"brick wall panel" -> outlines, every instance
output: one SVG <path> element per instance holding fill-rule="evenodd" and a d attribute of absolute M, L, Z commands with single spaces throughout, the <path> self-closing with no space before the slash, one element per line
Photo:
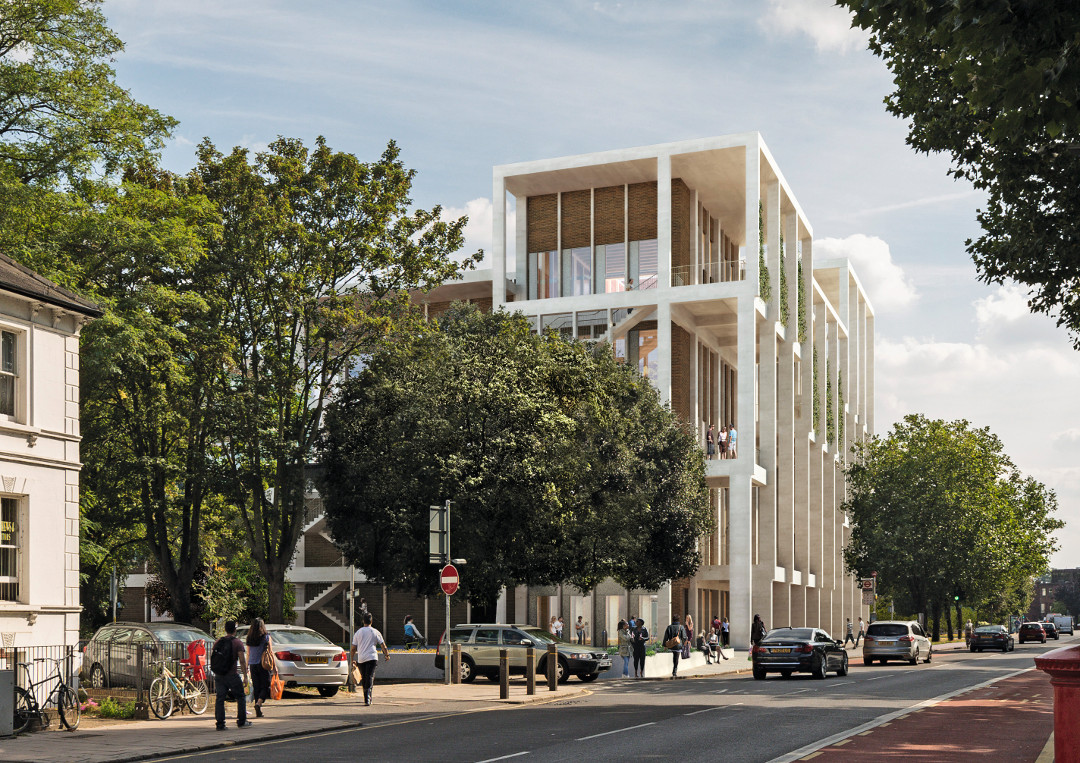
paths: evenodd
<path fill-rule="evenodd" d="M 691 236 L 690 223 L 692 218 L 691 203 L 691 198 L 689 189 L 681 179 L 672 179 L 671 210 L 672 268 L 685 267 L 690 266 L 690 240 Z"/>
<path fill-rule="evenodd" d="M 558 201 L 556 193 L 546 195 L 527 198 L 527 244 L 528 252 L 550 251 L 556 249 L 557 245 Z"/>
<path fill-rule="evenodd" d="M 310 533 L 305 537 L 304 560 L 305 567 L 323 567 L 341 565 L 341 552 L 331 543 L 316 533 Z"/>
<path fill-rule="evenodd" d="M 691 335 L 676 324 L 672 322 L 671 331 L 672 342 L 671 355 L 671 380 L 672 410 L 685 422 L 690 422 L 691 417 L 690 382 L 690 369 Z"/>
<path fill-rule="evenodd" d="M 657 238 L 657 185 L 655 181 L 628 185 L 628 240 L 647 240 Z"/>
<path fill-rule="evenodd" d="M 562 245 L 563 249 L 589 246 L 591 235 L 591 191 L 587 189 L 577 191 L 563 192 L 562 197 Z"/>
<path fill-rule="evenodd" d="M 613 186 L 595 189 L 594 206 L 594 233 L 596 245 L 602 245 L 622 243 L 625 239 L 625 219 L 624 186 Z"/>

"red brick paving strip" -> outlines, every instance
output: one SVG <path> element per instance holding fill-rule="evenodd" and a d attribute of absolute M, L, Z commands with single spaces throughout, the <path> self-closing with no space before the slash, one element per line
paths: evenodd
<path fill-rule="evenodd" d="M 1012 763 L 1032 763 L 1037 760 L 1053 730 L 1053 690 L 1048 676 L 1039 670 L 1032 671 L 956 697 L 842 741 L 802 758 L 820 763 L 860 760 L 910 761 L 932 763 L 978 757 L 986 761 L 1008 761 Z"/>

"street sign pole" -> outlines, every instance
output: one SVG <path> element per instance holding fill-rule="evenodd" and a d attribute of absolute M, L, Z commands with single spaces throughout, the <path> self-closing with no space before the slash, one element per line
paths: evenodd
<path fill-rule="evenodd" d="M 447 500 L 443 506 L 429 506 L 429 562 L 433 564 L 437 563 L 444 567 L 450 564 L 450 509 L 451 501 Z M 444 684 L 451 684 L 451 652 L 450 629 L 450 594 L 445 594 L 445 621 L 444 640 L 446 648 L 446 653 L 444 665 Z"/>

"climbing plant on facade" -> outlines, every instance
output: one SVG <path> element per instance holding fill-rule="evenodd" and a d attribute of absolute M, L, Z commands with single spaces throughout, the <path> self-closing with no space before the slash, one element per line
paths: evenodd
<path fill-rule="evenodd" d="M 807 339 L 807 321 L 806 298 L 805 290 L 803 280 L 803 267 L 801 257 L 797 265 L 797 278 L 798 342 L 805 343 Z"/>
<path fill-rule="evenodd" d="M 817 346 L 815 346 L 813 352 L 813 391 L 812 396 L 813 408 L 812 423 L 815 434 L 819 433 L 820 407 L 820 396 L 818 382 L 818 367 L 819 367 Z"/>
<path fill-rule="evenodd" d="M 845 411 L 844 390 L 842 375 L 842 371 L 838 370 L 837 391 L 837 395 L 838 401 L 837 406 L 839 414 L 837 425 L 837 439 L 841 458 L 843 461 L 844 455 Z"/>
<path fill-rule="evenodd" d="M 758 229 L 759 247 L 759 296 L 767 303 L 771 297 L 771 288 L 769 271 L 766 262 L 763 205 L 759 200 L 759 225 Z"/>
<path fill-rule="evenodd" d="M 780 244 L 779 248 L 780 252 L 779 282 L 780 318 L 781 323 L 786 327 L 788 326 L 789 312 L 788 297 L 789 293 L 786 275 L 785 250 L 785 242 L 782 230 L 779 239 Z"/>
<path fill-rule="evenodd" d="M 826 441 L 830 444 L 834 444 L 836 435 L 835 408 L 833 398 L 833 388 L 831 370 L 831 360 L 827 359 L 826 366 Z"/>

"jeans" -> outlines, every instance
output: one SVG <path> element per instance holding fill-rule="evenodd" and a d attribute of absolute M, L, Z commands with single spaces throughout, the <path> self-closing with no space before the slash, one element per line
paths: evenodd
<path fill-rule="evenodd" d="M 358 663 L 358 666 L 361 672 L 361 681 L 366 705 L 370 704 L 372 699 L 372 692 L 374 676 L 378 664 L 377 660 L 372 660 Z"/>
<path fill-rule="evenodd" d="M 230 694 L 235 698 L 237 705 L 237 725 L 243 725 L 246 721 L 246 695 L 241 677 L 236 671 L 221 675 L 215 675 L 215 690 L 216 694 L 215 713 L 216 726 L 220 729 L 224 729 L 226 725 L 225 710 L 226 697 Z"/>
<path fill-rule="evenodd" d="M 623 663 L 622 673 L 623 677 L 629 677 L 629 671 L 632 660 L 633 662 L 633 658 L 630 654 L 622 657 Z"/>
<path fill-rule="evenodd" d="M 673 663 L 673 670 L 672 674 L 673 678 L 676 675 L 678 666 L 679 660 L 681 656 L 681 649 L 677 649 L 671 651 Z"/>

